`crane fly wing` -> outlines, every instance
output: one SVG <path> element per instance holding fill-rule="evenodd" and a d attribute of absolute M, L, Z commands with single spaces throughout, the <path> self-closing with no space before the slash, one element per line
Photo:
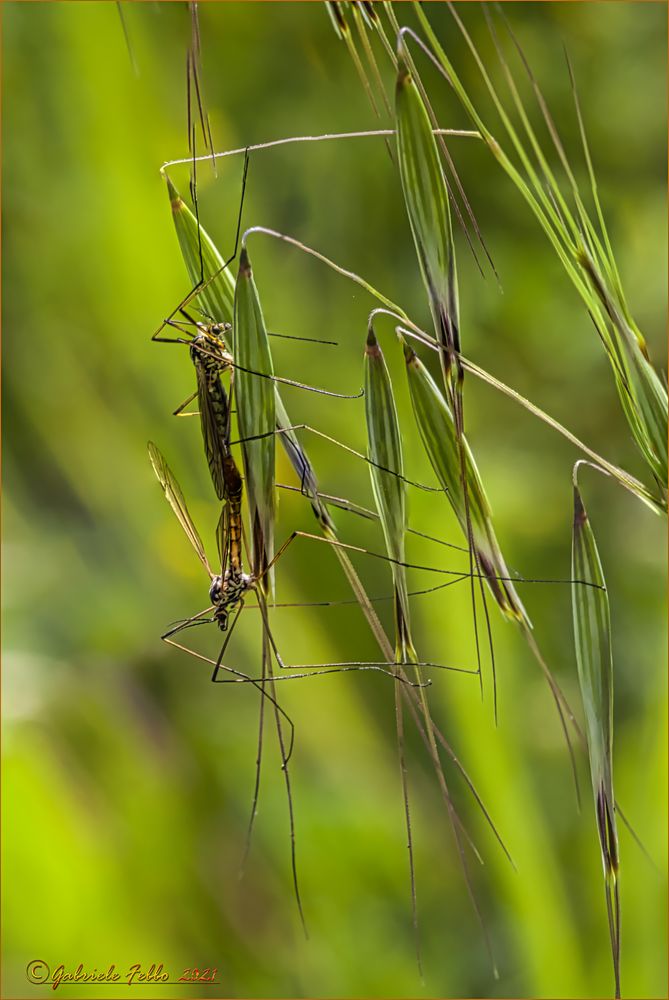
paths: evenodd
<path fill-rule="evenodd" d="M 197 389 L 198 403 L 201 419 L 201 425 L 206 457 L 215 491 L 219 500 L 224 500 L 227 495 L 224 472 L 224 459 L 227 453 L 226 438 L 221 433 L 220 423 L 215 412 L 207 381 L 207 375 L 201 364 L 196 364 Z M 222 391 L 218 395 L 222 404 L 228 407 L 223 418 L 228 429 L 230 417 L 226 393 Z"/>
<path fill-rule="evenodd" d="M 223 506 L 217 528 L 217 539 L 218 549 L 221 565 L 221 577 L 224 578 L 229 559 L 230 535 L 230 514 L 229 503 L 225 502 Z"/>
<path fill-rule="evenodd" d="M 162 487 L 166 497 L 186 535 L 203 565 L 212 579 L 214 575 L 207 558 L 202 541 L 190 515 L 181 489 L 161 452 L 153 443 L 149 442 L 148 448 L 151 462 L 155 473 Z"/>

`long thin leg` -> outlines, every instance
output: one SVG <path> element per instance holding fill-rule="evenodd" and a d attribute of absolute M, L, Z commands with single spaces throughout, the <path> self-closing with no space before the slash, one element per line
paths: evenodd
<path fill-rule="evenodd" d="M 225 365 L 221 365 L 221 371 L 225 368 L 235 369 L 255 376 L 303 390 L 330 397 L 344 399 L 360 399 L 364 394 L 363 388 L 355 393 L 340 393 L 313 386 L 296 380 L 250 369 L 240 365 L 231 357 L 225 361 Z M 221 362 L 220 355 L 208 350 L 205 346 L 199 346 L 199 352 L 202 356 L 211 358 L 216 361 Z M 185 342 L 171 340 L 168 342 Z M 296 428 L 285 428 L 284 431 Z M 163 338 L 153 338 L 164 340 Z"/>
<path fill-rule="evenodd" d="M 418 682 L 411 681 L 398 673 L 399 668 L 406 667 L 434 668 L 456 673 L 478 676 L 478 670 L 451 666 L 433 662 L 427 662 L 401 661 L 396 664 L 397 669 L 393 669 L 382 661 L 337 661 L 321 664 L 285 664 L 274 650 L 281 670 L 297 670 L 301 671 L 314 670 L 324 674 L 337 672 L 358 671 L 373 671 L 385 674 L 411 687 L 420 688 L 431 686 L 432 681 Z M 316 675 L 304 673 L 290 676 L 299 677 Z M 277 676 L 276 680 L 288 679 L 287 676 Z"/>
<path fill-rule="evenodd" d="M 454 577 L 469 579 L 472 574 L 457 570 L 450 570 L 438 567 L 410 563 L 394 559 L 386 555 L 338 540 L 315 535 L 304 531 L 297 530 L 291 533 L 276 553 L 268 566 L 263 572 L 263 577 L 283 554 L 289 546 L 296 538 L 301 537 L 342 549 L 363 554 L 407 568 L 431 572 Z M 562 580 L 521 579 L 499 576 L 494 579 L 510 581 L 516 583 L 569 583 L 574 581 Z M 473 573 L 474 578 L 490 579 L 490 576 L 478 573 Z"/>
<path fill-rule="evenodd" d="M 337 673 L 356 671 L 376 671 L 391 677 L 395 680 L 412 687 L 431 687 L 431 681 L 420 683 L 413 682 L 378 664 L 364 662 L 356 663 L 343 663 L 303 665 L 296 666 L 279 663 L 279 667 L 284 670 L 305 669 L 310 672 L 283 674 L 273 676 L 273 683 L 289 680 L 312 678 Z M 239 678 L 225 679 L 219 680 L 219 683 L 238 683 L 249 682 L 257 684 L 266 683 L 266 678 L 248 678 L 243 679 Z M 476 675 L 476 671 L 464 670 L 460 672 Z M 424 667 L 427 664 L 419 664 Z"/>
<path fill-rule="evenodd" d="M 241 681 L 252 684 L 257 687 L 261 694 L 270 701 L 281 714 L 289 726 L 291 734 L 287 756 L 288 761 L 292 755 L 295 739 L 295 727 L 293 721 L 272 695 L 266 691 L 261 683 L 241 672 L 216 661 L 169 638 L 164 638 L 163 641 L 195 658 L 199 659 L 218 669 L 232 674 Z"/>
<path fill-rule="evenodd" d="M 412 917 L 417 965 L 422 980 L 423 972 L 417 905 L 416 880 L 410 805 L 408 776 L 405 752 L 404 725 L 400 686 L 396 682 L 395 687 L 395 708 L 397 743 L 407 840 L 412 911 Z"/>
<path fill-rule="evenodd" d="M 407 662 L 398 662 L 393 666 L 384 662 L 368 661 L 344 661 L 321 664 L 285 664 L 281 656 L 269 625 L 268 615 L 264 597 L 258 592 L 258 606 L 263 617 L 263 624 L 279 668 L 283 670 L 316 670 L 317 674 L 303 673 L 279 676 L 273 680 L 299 679 L 309 676 L 315 676 L 339 672 L 358 671 L 376 671 L 390 676 L 397 681 L 407 684 L 412 687 L 427 687 L 431 685 L 431 681 L 425 682 L 412 682 L 405 676 L 401 676 L 399 672 L 403 666 L 422 667 L 430 667 L 465 674 L 476 675 L 478 671 L 429 662 L 422 663 Z"/>
<path fill-rule="evenodd" d="M 210 623 L 214 620 L 203 618 L 214 610 L 213 605 L 206 608 L 192 616 L 176 623 L 160 636 L 161 640 L 166 641 L 173 635 L 189 627 L 194 624 L 205 623 Z"/>
<path fill-rule="evenodd" d="M 380 521 L 379 513 L 346 498 L 336 496 L 319 491 L 314 495 L 319 499 L 340 509 L 369 520 Z M 408 527 L 405 532 L 459 552 L 468 553 L 468 548 Z M 291 492 L 303 493 L 300 488 L 289 484 L 275 483 L 276 488 Z"/>
<path fill-rule="evenodd" d="M 202 252 L 200 246 L 200 278 L 190 291 L 163 322 L 153 336 L 151 340 L 159 340 L 161 331 L 172 321 L 177 313 L 188 305 L 192 300 L 212 283 L 236 258 L 238 253 L 246 185 L 249 163 L 249 151 L 247 147 L 245 152 L 240 203 L 236 229 L 235 244 L 233 253 L 220 267 L 207 277 L 204 276 L 204 265 Z M 198 223 L 198 233 L 200 229 L 196 201 L 194 201 Z"/>
<path fill-rule="evenodd" d="M 259 709 L 257 744 L 254 787 L 251 808 L 240 869 L 238 877 L 242 878 L 245 870 L 246 864 L 250 851 L 255 820 L 257 813 L 260 790 L 263 750 L 264 723 L 265 715 L 264 709 L 265 705 L 264 699 L 261 699 Z M 262 674 L 261 681 L 262 689 L 265 690 L 266 672 L 265 658 L 263 656 L 262 665 Z"/>
<path fill-rule="evenodd" d="M 198 394 L 197 390 L 195 390 L 174 410 L 172 415 L 176 417 L 179 416 L 194 416 L 199 415 L 199 411 L 195 411 L 187 413 L 183 412 L 188 405 L 196 398 Z"/>
<path fill-rule="evenodd" d="M 288 804 L 291 847 L 291 863 L 293 879 L 294 894 L 304 934 L 308 939 L 308 933 L 301 900 L 297 870 L 294 808 L 293 804 L 291 784 L 280 718 L 275 707 L 275 718 Z M 270 629 L 267 608 L 263 591 L 259 588 L 256 593 L 263 618 L 263 676 L 266 671 L 269 677 L 272 694 L 275 695 L 274 680 L 272 666 L 272 651 L 276 646 Z"/>
<path fill-rule="evenodd" d="M 286 608 L 330 607 L 359 605 L 357 598 L 329 601 L 299 602 L 273 602 L 271 607 L 279 609 Z M 408 592 L 409 597 L 429 595 L 442 590 L 468 579 L 468 573 L 463 574 L 445 582 L 431 587 L 418 590 L 413 590 Z M 395 594 L 390 594 L 367 598 L 371 604 L 395 601 Z M 336 550 L 338 555 L 343 555 L 342 550 Z M 387 660 L 384 662 L 393 662 Z"/>
<path fill-rule="evenodd" d="M 391 469 L 374 462 L 363 454 L 319 430 L 307 424 L 298 424 L 280 428 L 257 435 L 250 436 L 230 443 L 232 445 L 260 439 L 274 435 L 279 435 L 294 432 L 298 430 L 305 430 L 318 436 L 380 470 L 391 474 L 406 483 L 427 492 L 441 493 L 446 492 L 440 487 L 432 487 L 413 481 Z"/>

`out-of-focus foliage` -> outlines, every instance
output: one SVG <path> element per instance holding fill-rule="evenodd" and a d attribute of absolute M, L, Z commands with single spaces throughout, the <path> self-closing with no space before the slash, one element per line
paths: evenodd
<path fill-rule="evenodd" d="M 158 167 L 168 158 L 187 154 L 184 55 L 191 27 L 184 4 L 123 5 L 139 76 L 133 73 L 115 3 L 9 3 L 3 5 L 4 449 L 4 996 L 48 995 L 24 980 L 29 960 L 102 969 L 163 962 L 174 980 L 188 967 L 217 967 L 221 992 L 199 987 L 202 996 L 412 996 L 421 989 L 414 959 L 391 680 L 375 674 L 345 674 L 277 685 L 298 732 L 292 768 L 302 889 L 311 938 L 304 942 L 291 895 L 287 813 L 277 751 L 270 726 L 255 839 L 243 881 L 238 878 L 253 784 L 258 698 L 252 687 L 211 686 L 207 666 L 159 643 L 166 624 L 206 606 L 207 579 L 164 502 L 147 459 L 146 440 L 155 438 L 179 478 L 212 560 L 218 511 L 201 448 L 198 420 L 169 416 L 195 385 L 185 348 L 150 344 L 150 335 L 189 288 Z M 415 733 L 408 736 L 419 904 L 428 995 L 599 996 L 610 990 L 610 956 L 590 811 L 577 815 L 563 740 L 549 694 L 519 634 L 495 620 L 501 723 L 494 727 L 490 682 L 483 705 L 473 678 L 440 673 L 428 695 L 435 714 L 478 786 L 518 865 L 514 873 L 454 775 L 454 796 L 487 861 L 473 876 L 495 947 L 502 979 L 495 985 L 461 876 L 428 756 Z M 633 312 L 660 364 L 666 321 L 665 10 L 660 4 L 507 4 L 569 150 L 578 161 L 578 132 L 560 40 L 569 46 L 615 251 Z M 448 143 L 504 285 L 482 280 L 457 227 L 461 325 L 469 356 L 546 409 L 608 458 L 643 476 L 604 356 L 578 299 L 520 198 L 478 142 L 456 138 Z M 216 147 L 223 149 L 279 137 L 375 127 L 352 64 L 320 4 L 200 4 L 204 82 Z M 610 481 L 594 476 L 587 493 L 610 595 L 615 664 L 616 795 L 658 865 L 664 865 L 666 838 L 665 588 L 663 523 Z M 369 138 L 276 148 L 251 157 L 243 221 L 289 232 L 370 279 L 426 327 L 430 320 L 397 175 L 382 140 Z M 527 577 L 569 578 L 573 448 L 511 402 L 467 378 L 467 425 L 508 564 Z M 291 248 L 252 235 L 249 249 L 269 331 L 338 340 L 339 348 L 273 340 L 276 373 L 352 393 L 362 384 L 368 296 Z M 666 878 L 647 862 L 622 826 L 623 993 L 666 997 Z M 378 657 L 358 608 L 277 609 L 273 622 L 287 664 Z M 412 625 L 423 658 L 472 667 L 475 660 L 467 584 L 412 601 Z M 542 648 L 573 705 L 579 704 L 568 586 L 518 585 Z M 337 561 L 324 544 L 297 541 L 276 569 L 278 601 L 312 601 L 351 597 Z M 223 254 L 232 253 L 242 167 L 238 156 L 199 170 L 199 213 Z M 290 415 L 364 450 L 364 404 L 285 389 Z M 371 505 L 368 469 L 326 443 L 305 438 L 324 490 Z M 377 326 L 396 391 L 408 477 L 432 483 L 411 418 L 401 354 Z M 447 500 L 409 489 L 409 517 L 416 528 L 460 542 Z M 255 675 L 260 669 L 259 612 L 248 609 L 230 647 L 229 663 Z M 465 116 L 436 73 L 420 65 L 442 126 L 467 128 Z M 280 496 L 276 539 L 314 525 L 307 500 L 287 492 Z M 381 528 L 338 512 L 341 538 L 383 552 Z M 410 561 L 466 569 L 466 556 L 410 538 Z M 355 562 L 372 596 L 392 593 L 391 573 L 381 561 L 358 557 Z M 496 55 L 476 6 L 462 13 L 491 67 Z M 451 55 L 466 85 L 479 95 L 479 78 L 460 45 Z M 216 654 L 219 636 L 203 627 L 188 639 L 207 655 Z M 430 15 L 447 49 L 453 36 L 446 12 L 430 4 Z M 287 460 L 277 448 L 278 480 L 295 483 Z M 104 994 L 80 985 L 57 991 L 80 999 Z M 199 988 L 183 986 L 160 988 L 160 996 L 193 996 Z M 412 590 L 440 582 L 412 571 Z M 188 190 L 188 170 L 172 172 L 180 191 Z M 392 625 L 392 601 L 379 612 Z"/>

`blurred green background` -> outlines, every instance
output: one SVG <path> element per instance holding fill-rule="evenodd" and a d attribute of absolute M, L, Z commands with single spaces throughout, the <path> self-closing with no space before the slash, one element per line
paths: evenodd
<path fill-rule="evenodd" d="M 186 967 L 217 967 L 220 987 L 136 987 L 144 996 L 604 996 L 613 990 L 604 900 L 586 764 L 579 759 L 585 808 L 578 815 L 563 738 L 549 693 L 520 636 L 493 613 L 501 721 L 494 726 L 489 671 L 482 705 L 475 678 L 439 675 L 429 695 L 436 717 L 476 783 L 518 866 L 514 873 L 452 770 L 453 796 L 487 863 L 469 863 L 502 975 L 494 982 L 430 764 L 414 732 L 408 742 L 425 986 L 416 972 L 391 681 L 373 674 L 349 674 L 285 683 L 279 691 L 298 731 L 292 767 L 300 877 L 311 940 L 303 939 L 291 893 L 287 812 L 274 732 L 269 724 L 255 837 L 244 879 L 238 878 L 253 784 L 259 697 L 251 687 L 212 687 L 205 665 L 160 643 L 166 625 L 203 607 L 208 583 L 152 477 L 145 441 L 157 440 L 177 474 L 212 557 L 218 512 L 201 451 L 198 422 L 169 416 L 194 385 L 184 349 L 150 344 L 152 331 L 188 289 L 159 166 L 187 153 L 184 69 L 190 22 L 184 3 L 123 4 L 139 75 L 134 75 L 114 2 L 3 4 L 4 640 L 4 996 L 47 996 L 50 990 L 25 981 L 28 961 L 103 969 L 162 963 L 175 979 Z M 505 4 L 575 161 L 581 160 L 561 42 L 573 58 L 605 207 L 632 309 L 659 365 L 666 366 L 666 8 L 658 3 Z M 456 138 L 449 144 L 502 280 L 482 279 L 458 233 L 463 348 L 467 355 L 538 403 L 609 459 L 645 475 L 622 418 L 605 355 L 574 291 L 515 190 L 476 142 Z M 582 481 L 609 582 L 615 644 L 616 794 L 654 861 L 652 865 L 622 829 L 623 993 L 636 997 L 666 997 L 666 709 L 664 524 L 612 483 L 586 474 Z M 218 150 L 285 136 L 375 127 L 348 55 L 319 3 L 202 3 L 203 82 Z M 362 139 L 266 150 L 252 157 L 243 220 L 289 232 L 364 275 L 425 325 L 429 321 L 397 177 L 380 139 Z M 507 399 L 468 379 L 467 422 L 509 564 L 529 578 L 569 576 L 572 447 Z M 248 243 L 270 330 L 339 341 L 338 348 L 274 340 L 276 373 L 341 391 L 362 385 L 362 354 L 370 297 L 300 253 L 256 235 Z M 377 657 L 357 607 L 277 610 L 273 623 L 288 664 Z M 475 656 L 467 586 L 415 600 L 415 628 L 423 658 L 472 666 Z M 522 590 L 542 650 L 574 705 L 579 706 L 568 586 L 526 586 Z M 293 547 L 276 572 L 279 600 L 310 601 L 350 597 L 334 554 L 306 542 Z M 200 169 L 200 216 L 224 254 L 232 253 L 242 159 Z M 289 415 L 364 450 L 363 400 L 341 401 L 286 389 Z M 325 490 L 371 504 L 367 469 L 332 446 L 305 438 Z M 410 418 L 400 360 L 387 328 L 381 334 L 396 385 L 411 478 L 433 482 Z M 461 542 L 447 503 L 413 490 L 411 522 L 423 531 Z M 430 3 L 430 14 L 466 82 L 486 110 L 485 92 L 444 7 Z M 249 610 L 231 645 L 228 662 L 255 675 L 261 666 L 257 611 Z M 463 111 L 427 65 L 424 73 L 444 126 L 468 127 Z M 283 494 L 276 538 L 315 524 L 302 497 Z M 343 538 L 381 551 L 377 528 L 342 512 L 336 518 Z M 383 562 L 354 560 L 372 596 L 390 593 L 390 576 Z M 409 558 L 451 568 L 465 564 L 457 554 L 412 540 Z M 479 7 L 467 4 L 463 14 L 491 67 L 495 56 Z M 126 995 L 126 990 L 76 985 L 57 993 L 78 998 Z M 205 629 L 191 641 L 210 656 L 218 651 L 216 631 Z M 278 479 L 295 482 L 281 452 Z M 188 170 L 171 172 L 186 195 Z M 399 5 L 399 19 L 413 24 L 410 5 Z M 415 572 L 413 587 L 436 582 Z"/>

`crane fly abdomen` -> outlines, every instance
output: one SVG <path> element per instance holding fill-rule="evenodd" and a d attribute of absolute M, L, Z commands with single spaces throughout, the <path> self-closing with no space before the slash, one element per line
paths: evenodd
<path fill-rule="evenodd" d="M 220 379 L 221 372 L 230 368 L 232 359 L 219 338 L 208 333 L 204 327 L 190 345 L 190 354 L 196 373 L 201 426 L 206 456 L 213 484 L 218 498 L 222 500 L 228 497 L 224 464 L 229 452 L 230 408 L 228 396 Z"/>

